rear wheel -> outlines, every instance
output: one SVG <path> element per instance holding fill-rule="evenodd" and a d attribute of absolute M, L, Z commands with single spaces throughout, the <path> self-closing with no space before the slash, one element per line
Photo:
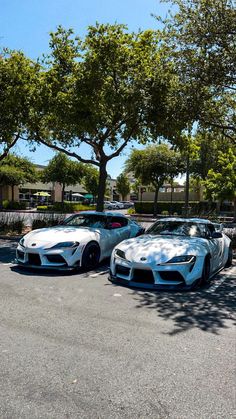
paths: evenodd
<path fill-rule="evenodd" d="M 227 261 L 225 265 L 226 268 L 231 266 L 232 264 L 233 254 L 233 250 L 231 246 L 230 245 L 228 252 L 228 257 Z"/>
<path fill-rule="evenodd" d="M 95 268 L 98 265 L 100 257 L 100 249 L 98 245 L 98 244 L 91 242 L 92 243 L 88 243 L 83 253 L 82 260 L 82 268 L 89 269 Z"/>

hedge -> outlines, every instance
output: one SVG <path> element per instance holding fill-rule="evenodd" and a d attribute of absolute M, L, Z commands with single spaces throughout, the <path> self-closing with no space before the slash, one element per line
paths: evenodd
<path fill-rule="evenodd" d="M 158 214 L 166 215 L 170 214 L 182 215 L 184 211 L 185 201 L 171 202 L 165 202 L 161 201 L 163 202 L 158 202 L 157 206 L 158 210 L 157 209 Z M 189 204 L 189 213 L 192 214 L 198 215 L 206 213 L 210 213 L 216 210 L 216 203 L 212 203 L 209 209 L 209 203 L 205 202 L 191 201 Z M 139 214 L 153 214 L 154 210 L 154 203 L 149 201 L 137 201 L 134 203 L 135 207 L 135 212 Z"/>
<path fill-rule="evenodd" d="M 79 211 L 94 210 L 95 208 L 95 206 L 91 206 L 85 205 L 78 203 L 73 203 L 65 201 L 64 203 L 58 202 L 54 203 L 53 205 L 45 206 L 37 206 L 37 210 L 40 211 L 48 211 L 66 213 L 71 213 Z"/>
<path fill-rule="evenodd" d="M 2 203 L 2 205 L 3 209 L 12 210 L 25 210 L 26 208 L 26 202 L 11 201 L 5 200 Z"/>

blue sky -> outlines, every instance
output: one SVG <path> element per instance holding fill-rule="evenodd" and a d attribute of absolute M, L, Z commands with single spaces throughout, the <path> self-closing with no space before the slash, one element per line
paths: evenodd
<path fill-rule="evenodd" d="M 35 59 L 48 52 L 49 34 L 51 31 L 55 31 L 58 25 L 62 25 L 66 28 L 73 28 L 76 34 L 82 37 L 86 34 L 87 26 L 95 24 L 97 20 L 100 23 L 126 23 L 130 31 L 136 31 L 139 29 L 155 29 L 159 26 L 157 20 L 152 17 L 151 14 L 165 16 L 170 6 L 162 3 L 158 0 L 0 0 L 0 48 L 5 47 L 21 50 L 30 58 Z M 15 150 L 19 154 L 28 156 L 34 163 L 45 164 L 53 157 L 54 153 L 46 147 L 38 147 L 35 152 L 30 152 L 28 148 L 23 143 L 19 143 Z M 128 147 L 124 152 L 122 156 L 112 160 L 109 164 L 108 169 L 109 174 L 113 177 L 117 177 L 122 171 L 124 162 L 128 156 L 130 150 Z M 90 156 L 90 152 L 84 148 L 84 153 Z"/>

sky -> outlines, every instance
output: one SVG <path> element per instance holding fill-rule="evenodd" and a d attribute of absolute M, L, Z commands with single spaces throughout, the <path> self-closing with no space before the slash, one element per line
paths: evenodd
<path fill-rule="evenodd" d="M 151 14 L 165 17 L 170 5 L 162 3 L 160 0 L 0 0 L 0 49 L 6 47 L 23 51 L 26 56 L 33 59 L 36 59 L 49 51 L 49 33 L 55 31 L 59 24 L 66 28 L 73 28 L 75 33 L 81 37 L 85 36 L 88 25 L 94 25 L 96 22 L 113 24 L 118 23 L 127 24 L 129 31 L 135 31 L 149 29 L 158 29 L 158 22 Z M 53 151 L 43 146 L 37 147 L 36 151 L 30 151 L 28 146 L 21 142 L 16 145 L 15 151 L 18 155 L 27 156 L 35 164 L 47 165 L 48 161 L 56 154 Z M 131 148 L 127 147 L 121 156 L 114 159 L 109 162 L 108 171 L 112 178 L 116 178 L 123 170 L 125 161 L 129 155 Z M 90 157 L 91 151 L 83 148 L 84 157 Z"/>

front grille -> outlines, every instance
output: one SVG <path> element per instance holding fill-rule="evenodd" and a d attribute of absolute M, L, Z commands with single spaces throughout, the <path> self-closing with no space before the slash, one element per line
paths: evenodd
<path fill-rule="evenodd" d="M 183 282 L 184 284 L 184 279 L 182 275 L 177 271 L 160 271 L 158 272 L 162 280 L 170 281 Z"/>
<path fill-rule="evenodd" d="M 116 274 L 120 275 L 119 274 L 123 275 L 128 276 L 129 276 L 130 270 L 130 268 L 120 265 L 116 265 Z"/>
<path fill-rule="evenodd" d="M 54 263 L 64 263 L 64 264 L 66 263 L 64 258 L 60 255 L 55 254 L 51 255 L 48 255 L 46 256 L 49 262 Z"/>
<path fill-rule="evenodd" d="M 39 255 L 37 254 L 33 254 L 29 253 L 28 256 L 28 263 L 31 265 L 35 265 L 40 266 L 41 264 L 41 260 Z"/>
<path fill-rule="evenodd" d="M 23 260 L 24 260 L 24 252 L 23 252 L 19 250 L 17 250 L 16 254 L 17 252 L 17 258 Z"/>
<path fill-rule="evenodd" d="M 132 281 L 134 282 L 150 284 L 154 284 L 154 278 L 153 273 L 151 270 L 135 269 L 133 272 L 133 276 Z"/>

